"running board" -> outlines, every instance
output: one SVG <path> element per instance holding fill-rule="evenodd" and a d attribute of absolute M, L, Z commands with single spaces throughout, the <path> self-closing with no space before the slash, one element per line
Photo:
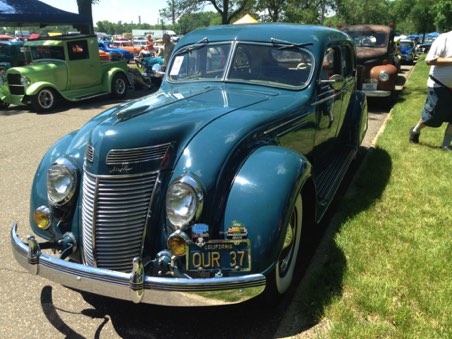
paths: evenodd
<path fill-rule="evenodd" d="M 316 186 L 320 204 L 322 210 L 327 207 L 333 198 L 340 184 L 356 154 L 356 150 L 350 147 L 347 147 L 337 152 L 329 166 L 325 168 L 322 172 L 318 173 L 316 180 Z"/>

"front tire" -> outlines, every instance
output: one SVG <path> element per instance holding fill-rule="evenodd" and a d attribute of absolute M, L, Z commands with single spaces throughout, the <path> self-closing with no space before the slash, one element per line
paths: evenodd
<path fill-rule="evenodd" d="M 111 87 L 111 95 L 112 97 L 117 99 L 121 99 L 125 98 L 127 94 L 128 82 L 126 75 L 122 73 L 118 73 L 113 76 Z"/>
<path fill-rule="evenodd" d="M 45 113 L 50 111 L 54 109 L 56 104 L 57 98 L 55 91 L 50 88 L 44 88 L 40 90 L 39 90 L 37 94 L 32 96 L 31 97 L 31 105 L 34 111 L 38 112 L 39 113 Z"/>
<path fill-rule="evenodd" d="M 297 265 L 301 246 L 301 237 L 303 222 L 303 207 L 301 194 L 299 194 L 291 211 L 289 216 L 283 245 L 279 253 L 274 269 L 267 277 L 267 285 L 262 297 L 265 304 L 269 305 L 278 303 L 284 294 L 285 294 L 300 275 L 301 268 Z"/>

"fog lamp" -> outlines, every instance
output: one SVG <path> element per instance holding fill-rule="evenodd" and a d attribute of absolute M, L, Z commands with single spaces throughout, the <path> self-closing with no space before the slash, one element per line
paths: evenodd
<path fill-rule="evenodd" d="M 33 217 L 35 223 L 39 228 L 44 229 L 44 230 L 49 228 L 51 224 L 51 218 L 52 220 L 50 209 L 45 206 L 41 206 L 35 210 Z"/>
<path fill-rule="evenodd" d="M 183 232 L 179 230 L 176 231 L 170 235 L 167 241 L 168 248 L 171 252 L 173 254 L 177 256 L 181 256 L 185 255 L 187 241 L 189 241 L 189 239 L 188 235 Z"/>

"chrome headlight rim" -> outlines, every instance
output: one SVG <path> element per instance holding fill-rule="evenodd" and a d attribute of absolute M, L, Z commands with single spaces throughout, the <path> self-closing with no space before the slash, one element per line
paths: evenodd
<path fill-rule="evenodd" d="M 174 227 L 176 229 L 183 229 L 197 222 L 202 212 L 203 208 L 205 192 L 200 180 L 191 173 L 186 173 L 177 178 L 169 185 L 165 198 L 165 203 L 166 215 L 169 221 Z M 173 197 L 181 195 L 184 191 L 186 195 L 178 198 L 178 203 Z M 190 203 L 189 207 L 188 205 L 183 206 L 182 203 L 186 202 L 186 197 Z M 181 215 L 180 211 L 185 209 L 189 211 Z M 174 203 L 179 204 L 176 207 Z"/>
<path fill-rule="evenodd" d="M 378 76 L 378 77 L 380 81 L 385 82 L 389 80 L 390 78 L 390 76 L 388 72 L 386 71 L 381 71 Z"/>
<path fill-rule="evenodd" d="M 31 79 L 26 76 L 21 76 L 20 81 L 22 86 L 26 88 L 30 86 L 31 84 Z"/>
<path fill-rule="evenodd" d="M 59 158 L 50 166 L 47 172 L 47 191 L 49 202 L 52 206 L 59 207 L 63 206 L 70 202 L 75 194 L 78 182 L 78 172 L 76 167 L 68 158 Z M 62 187 L 57 187 L 57 185 L 62 185 Z"/>

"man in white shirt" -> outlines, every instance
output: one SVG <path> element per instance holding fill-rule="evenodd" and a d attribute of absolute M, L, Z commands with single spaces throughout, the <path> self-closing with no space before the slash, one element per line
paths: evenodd
<path fill-rule="evenodd" d="M 432 45 L 425 60 L 426 64 L 431 66 L 427 84 L 428 88 L 428 95 L 423 110 L 421 119 L 416 126 L 410 128 L 410 133 L 409 142 L 418 144 L 421 130 L 427 126 L 432 127 L 440 127 L 444 122 L 448 123 L 445 133 L 441 149 L 448 151 L 452 151 L 451 143 L 452 141 L 452 31 L 439 35 Z"/>

